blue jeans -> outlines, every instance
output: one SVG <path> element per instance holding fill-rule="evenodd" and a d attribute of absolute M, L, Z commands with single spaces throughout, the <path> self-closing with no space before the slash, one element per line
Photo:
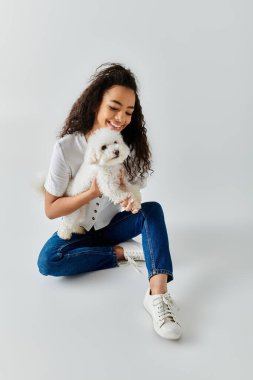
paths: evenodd
<path fill-rule="evenodd" d="M 135 215 L 130 212 L 123 211 L 116 214 L 108 225 L 98 230 L 92 229 L 83 235 L 74 233 L 70 240 L 64 240 L 58 237 L 57 232 L 54 233 L 44 245 L 38 257 L 38 266 L 40 273 L 44 275 L 61 276 L 65 276 L 109 268 L 115 267 L 119 266 L 117 257 L 113 247 L 120 243 L 133 238 L 141 234 L 144 255 L 148 273 L 148 279 L 157 274 L 168 274 L 167 282 L 173 281 L 173 271 L 172 262 L 170 254 L 168 237 L 162 208 L 160 204 L 156 202 L 143 202 L 142 207 Z"/>

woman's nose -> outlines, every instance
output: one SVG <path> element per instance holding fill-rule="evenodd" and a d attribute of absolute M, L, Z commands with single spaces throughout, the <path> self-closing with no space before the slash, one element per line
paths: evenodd
<path fill-rule="evenodd" d="M 115 118 L 115 120 L 121 124 L 124 124 L 125 122 L 125 118 L 123 113 L 118 113 Z"/>

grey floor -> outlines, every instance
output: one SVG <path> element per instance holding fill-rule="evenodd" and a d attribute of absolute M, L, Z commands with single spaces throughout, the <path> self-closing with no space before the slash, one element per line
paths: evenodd
<path fill-rule="evenodd" d="M 253 380 L 252 234 L 252 73 L 252 1 L 136 1 L 124 2 L 92 0 L 58 1 L 43 0 L 21 1 L 0 1 L 1 90 L 0 95 L 0 120 L 1 204 L 0 221 L 1 243 L 0 282 L 0 380 L 168 380 Z M 140 98 L 153 154 L 155 172 L 148 185 L 147 201 L 154 199 L 165 205 L 175 279 L 168 287 L 179 306 L 183 332 L 182 340 L 175 342 L 163 340 L 153 331 L 151 318 L 143 308 L 143 298 L 148 285 L 147 279 L 127 266 L 65 278 L 44 277 L 37 270 L 37 256 L 43 244 L 56 228 L 56 223 L 45 218 L 41 203 L 31 195 L 29 181 L 38 170 L 47 170 L 53 146 L 73 103 L 81 93 L 98 66 L 108 61 L 124 63 L 138 78 Z M 206 221 L 238 220 L 238 224 L 201 224 L 201 217 Z M 178 224 L 188 218 L 188 224 Z"/>
<path fill-rule="evenodd" d="M 47 380 L 92 379 L 127 379 L 140 377 L 144 379 L 164 378 L 183 379 L 252 379 L 252 265 L 251 230 L 249 225 L 240 226 L 170 227 L 170 243 L 175 279 L 168 285 L 172 295 L 180 307 L 180 317 L 183 327 L 183 338 L 176 342 L 163 340 L 153 331 L 151 319 L 143 307 L 143 297 L 148 285 L 146 275 L 140 275 L 129 265 L 82 275 L 58 278 L 41 276 L 36 267 L 37 255 L 43 243 L 52 231 L 52 223 L 41 216 L 36 209 L 20 205 L 24 221 L 13 230 L 9 229 L 3 247 L 1 264 L 1 341 L 1 367 L 0 378 L 4 380 L 25 379 Z"/>

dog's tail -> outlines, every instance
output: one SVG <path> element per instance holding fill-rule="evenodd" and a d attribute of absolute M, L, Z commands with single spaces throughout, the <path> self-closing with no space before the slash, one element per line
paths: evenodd
<path fill-rule="evenodd" d="M 44 171 L 40 171 L 42 172 L 37 172 L 34 177 L 31 181 L 31 186 L 34 192 L 35 193 L 40 196 L 42 196 L 44 193 L 44 185 L 46 178 L 46 172 Z"/>

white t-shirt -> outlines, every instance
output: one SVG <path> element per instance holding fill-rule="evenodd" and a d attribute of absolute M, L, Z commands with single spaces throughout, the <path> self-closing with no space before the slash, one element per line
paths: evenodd
<path fill-rule="evenodd" d="M 47 192 L 55 196 L 63 196 L 67 188 L 70 179 L 74 177 L 81 165 L 83 161 L 87 143 L 83 134 L 78 132 L 72 134 L 68 134 L 57 140 L 54 146 L 50 162 L 49 169 L 44 186 Z M 120 205 L 115 205 L 110 201 L 108 197 L 102 195 L 102 196 L 96 198 L 87 203 L 86 215 L 81 225 L 88 231 L 94 226 L 94 229 L 97 230 L 102 228 L 109 224 L 111 220 L 121 209 Z M 146 180 L 142 181 L 136 181 L 140 186 L 141 189 L 146 186 Z"/>

